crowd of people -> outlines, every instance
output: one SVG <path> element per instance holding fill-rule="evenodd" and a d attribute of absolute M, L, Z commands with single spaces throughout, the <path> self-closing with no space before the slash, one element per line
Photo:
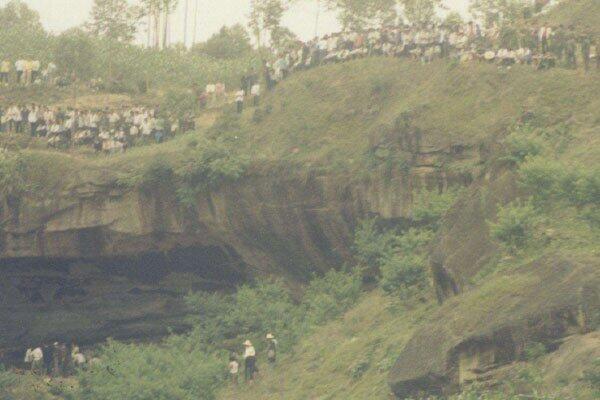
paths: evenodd
<path fill-rule="evenodd" d="M 78 369 L 86 368 L 90 365 L 96 364 L 99 360 L 91 355 L 91 353 L 84 354 L 80 349 L 78 345 L 74 343 L 68 345 L 64 343 L 55 342 L 52 344 L 45 344 L 39 347 L 27 349 L 23 362 L 34 374 L 51 376 L 56 377 L 65 377 L 73 374 Z"/>
<path fill-rule="evenodd" d="M 55 63 L 51 62 L 44 68 L 39 60 L 31 60 L 19 59 L 13 63 L 7 59 L 0 62 L 0 84 L 7 86 L 12 82 L 22 85 L 41 84 L 45 82 L 51 82 L 56 78 L 57 66 Z"/>
<path fill-rule="evenodd" d="M 304 43 L 299 41 L 264 65 L 264 78 L 269 89 L 292 72 L 324 64 L 344 61 L 374 55 L 411 58 L 423 62 L 429 62 L 437 58 L 450 58 L 462 61 L 479 60 L 506 66 L 517 64 L 529 64 L 541 69 L 556 66 L 576 68 L 579 59 L 588 70 L 595 59 L 596 66 L 600 69 L 600 38 L 589 33 L 577 34 L 573 26 L 534 26 L 524 29 L 500 28 L 496 23 L 484 28 L 473 22 L 452 27 L 444 24 L 430 24 L 426 26 L 391 26 L 359 32 L 349 31 L 327 35 Z"/>
<path fill-rule="evenodd" d="M 95 151 L 108 153 L 123 152 L 130 147 L 137 144 L 154 142 L 160 143 L 170 136 L 193 130 L 195 126 L 193 115 L 188 115 L 183 118 L 163 115 L 158 108 L 138 107 L 123 107 L 119 109 L 96 109 L 88 110 L 73 108 L 48 107 L 32 104 L 30 105 L 13 105 L 4 109 L 0 108 L 0 132 L 29 134 L 33 137 L 45 138 L 49 147 L 56 148 L 69 148 L 75 146 L 92 146 Z"/>
<path fill-rule="evenodd" d="M 257 363 L 257 352 L 254 346 L 250 340 L 246 340 L 243 345 L 244 345 L 243 359 L 244 365 L 244 382 L 253 382 L 259 373 L 259 369 Z M 266 354 L 268 362 L 272 366 L 276 363 L 278 342 L 272 333 L 266 334 Z M 229 364 L 228 366 L 230 379 L 232 384 L 237 385 L 239 382 L 240 364 L 238 355 L 234 352 L 232 352 L 229 359 Z"/>
<path fill-rule="evenodd" d="M 74 374 L 77 370 L 84 369 L 100 363 L 100 359 L 93 356 L 91 349 L 83 353 L 79 346 L 74 342 L 70 344 L 55 342 L 51 344 L 47 343 L 41 346 L 27 349 L 23 361 L 26 368 L 36 375 L 56 377 L 67 377 Z M 255 380 L 259 373 L 257 361 L 257 351 L 250 340 L 246 340 L 243 344 L 244 348 L 241 358 L 243 362 L 244 381 L 249 383 Z M 242 369 L 240 358 L 236 352 L 232 352 L 229 358 L 228 369 L 229 379 L 233 385 L 238 385 L 240 380 L 239 376 Z M 270 365 L 274 366 L 277 360 L 278 346 L 277 338 L 270 332 L 266 337 L 266 359 Z"/>

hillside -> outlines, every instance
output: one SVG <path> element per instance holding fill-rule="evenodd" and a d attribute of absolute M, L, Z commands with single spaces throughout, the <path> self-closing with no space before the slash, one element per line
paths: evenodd
<path fill-rule="evenodd" d="M 248 390 L 224 389 L 222 399 L 386 399 L 392 387 L 399 398 L 420 393 L 452 394 L 468 382 L 492 382 L 497 389 L 512 381 L 524 384 L 527 393 L 540 389 L 527 379 L 519 381 L 524 369 L 542 376 L 545 394 L 574 393 L 590 399 L 588 387 L 580 390 L 577 383 L 593 358 L 578 366 L 567 354 L 586 345 L 587 354 L 596 354 L 599 300 L 598 161 L 600 154 L 600 81 L 596 72 L 559 69 L 540 72 L 524 66 L 504 70 L 488 64 L 456 64 L 440 61 L 425 65 L 405 60 L 375 58 L 328 66 L 295 74 L 266 96 L 260 108 L 249 108 L 240 116 L 227 109 L 212 126 L 214 113 L 198 131 L 161 144 L 134 148 L 124 154 L 107 157 L 80 150 L 66 153 L 44 149 L 43 142 L 15 136 L 1 138 L 10 150 L 0 172 L 8 195 L 1 207 L 0 256 L 5 279 L 0 284 L 2 348 L 17 350 L 24 336 L 33 343 L 60 337 L 78 337 L 82 343 L 96 343 L 106 337 L 149 339 L 190 328 L 183 296 L 190 291 L 228 289 L 275 274 L 298 292 L 311 275 L 354 262 L 352 242 L 357 225 L 367 217 L 377 216 L 386 224 L 401 230 L 416 224 L 415 211 L 432 193 L 464 188 L 443 220 L 426 256 L 431 287 L 406 303 L 377 289 L 363 294 L 358 304 L 341 318 L 315 330 L 282 358 L 275 372 L 264 368 L 261 380 Z M 543 355 L 528 361 L 526 348 L 543 345 Z M 69 94 L 57 93 L 54 101 L 62 102 Z"/>
<path fill-rule="evenodd" d="M 555 26 L 561 24 L 566 27 L 572 25 L 578 32 L 585 33 L 592 33 L 596 35 L 600 34 L 600 28 L 597 16 L 600 11 L 600 4 L 594 0 L 569 0 L 559 2 L 556 7 L 550 8 L 546 14 L 540 16 L 540 20 L 550 23 Z"/>
<path fill-rule="evenodd" d="M 573 142 L 562 156 L 567 160 L 594 160 L 598 151 L 592 132 L 597 131 L 600 82 L 595 75 L 561 69 L 539 72 L 523 66 L 505 70 L 482 64 L 455 65 L 442 62 L 423 65 L 408 61 L 374 58 L 295 74 L 268 96 L 260 108 L 247 110 L 240 118 L 228 112 L 211 128 L 177 138 L 165 144 L 135 148 L 125 154 L 108 157 L 41 150 L 35 141 L 19 153 L 25 167 L 18 208 L 4 206 L 0 256 L 11 264 L 14 276 L 21 277 L 20 260 L 34 259 L 40 267 L 59 258 L 77 264 L 85 260 L 84 273 L 77 279 L 67 270 L 59 273 L 56 287 L 43 289 L 52 295 L 64 285 L 82 285 L 79 292 L 114 297 L 116 289 L 120 294 L 115 305 L 145 303 L 113 320 L 110 312 L 96 321 L 85 318 L 84 332 L 99 324 L 104 330 L 93 329 L 93 337 L 104 332 L 125 337 L 149 330 L 140 317 L 153 314 L 158 327 L 149 320 L 151 335 L 165 330 L 156 317 L 180 313 L 168 294 L 156 297 L 154 289 L 166 285 L 175 293 L 185 293 L 191 287 L 230 284 L 232 276 L 222 265 L 243 265 L 235 279 L 246 279 L 273 271 L 293 281 L 304 280 L 313 270 L 325 270 L 349 259 L 351 236 L 357 221 L 370 214 L 397 221 L 410 218 L 417 192 L 467 184 L 479 179 L 493 160 L 500 141 L 524 114 L 532 115 L 537 124 L 552 129 L 568 125 Z M 158 267 L 153 282 L 139 282 L 137 275 L 129 276 L 124 288 L 117 289 L 108 281 L 91 288 L 85 277 L 107 268 L 113 256 L 126 257 L 120 262 L 140 268 L 139 261 L 165 251 L 171 260 L 196 258 L 201 275 L 198 282 L 190 281 L 187 271 L 172 272 L 170 264 Z M 193 192 L 184 199 L 187 168 L 206 168 L 191 162 L 216 143 L 231 154 L 225 163 L 245 165 L 241 177 L 229 177 L 229 169 L 214 171 L 225 182 Z M 30 320 L 38 336 L 53 335 L 66 328 L 60 306 L 53 322 Z M 24 143 L 13 139 L 13 150 Z M 36 266 L 25 275 L 39 274 Z M 89 307 L 95 310 L 99 306 L 91 300 Z M 27 301 L 20 303 L 26 313 Z"/>

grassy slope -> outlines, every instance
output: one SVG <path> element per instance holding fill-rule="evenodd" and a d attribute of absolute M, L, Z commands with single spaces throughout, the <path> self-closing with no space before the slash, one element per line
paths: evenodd
<path fill-rule="evenodd" d="M 600 13 L 600 3 L 596 0 L 566 0 L 559 4 L 547 14 L 540 16 L 540 21 L 548 22 L 554 25 L 562 24 L 566 26 L 573 24 L 579 32 L 589 32 L 597 35 L 600 34 L 600 24 L 598 20 Z"/>
<path fill-rule="evenodd" d="M 403 112 L 410 112 L 413 123 L 423 131 L 423 145 L 443 149 L 456 143 L 476 145 L 495 133 L 500 133 L 526 111 L 532 111 L 550 126 L 567 120 L 578 129 L 588 129 L 596 123 L 593 116 L 599 105 L 597 94 L 600 89 L 600 81 L 596 73 L 585 74 L 581 71 L 557 69 L 546 72 L 537 72 L 528 67 L 518 67 L 508 70 L 500 70 L 494 66 L 482 64 L 454 65 L 441 61 L 426 65 L 404 60 L 374 58 L 325 67 L 296 74 L 267 96 L 258 111 L 250 108 L 242 116 L 239 146 L 255 163 L 283 162 L 290 165 L 359 171 L 364 167 L 364 155 L 372 143 L 382 136 L 383 127 L 390 127 Z M 33 142 L 25 153 L 46 162 L 62 176 L 76 177 L 81 174 L 80 180 L 103 180 L 120 172 L 134 169 L 149 163 L 160 156 L 177 165 L 192 153 L 188 144 L 202 136 L 215 115 L 210 115 L 197 133 L 182 136 L 165 144 L 133 148 L 127 154 L 108 157 L 92 155 L 89 149 L 80 149 L 70 154 L 45 151 L 43 142 Z M 24 138 L 10 140 L 2 138 L 16 147 L 27 142 Z M 46 185 L 46 177 L 39 177 L 40 184 Z"/>
<path fill-rule="evenodd" d="M 388 369 L 392 365 L 404 343 L 409 339 L 417 323 L 432 305 L 421 305 L 411 310 L 395 305 L 378 290 L 365 295 L 355 307 L 341 318 L 319 329 L 312 335 L 305 338 L 296 346 L 294 354 L 283 355 L 278 362 L 276 371 L 269 369 L 264 360 L 258 359 L 262 377 L 249 389 L 243 386 L 239 388 L 230 387 L 222 392 L 220 398 L 230 400 L 236 399 L 243 400 L 257 399 L 266 400 L 284 399 L 288 400 L 327 399 L 388 399 L 389 389 L 386 382 Z M 360 377 L 353 377 L 353 370 L 365 363 L 366 372 Z"/>

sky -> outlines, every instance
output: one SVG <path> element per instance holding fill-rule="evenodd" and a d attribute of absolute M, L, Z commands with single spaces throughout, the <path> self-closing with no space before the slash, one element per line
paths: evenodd
<path fill-rule="evenodd" d="M 193 35 L 192 28 L 195 3 L 198 2 L 198 19 L 196 37 L 198 41 L 205 40 L 220 29 L 224 25 L 232 25 L 238 23 L 246 25 L 250 7 L 250 0 L 188 0 L 189 4 L 189 23 L 188 42 L 191 42 Z M 57 33 L 82 24 L 87 21 L 93 4 L 93 0 L 22 0 L 40 13 L 43 25 L 51 32 Z M 318 0 L 298 1 L 286 14 L 283 23 L 303 39 L 308 39 L 314 36 Z M 183 42 L 184 11 L 186 0 L 180 0 L 179 8 L 172 18 L 171 42 Z M 338 31 L 339 27 L 335 14 L 322 10 L 319 14 L 318 34 Z M 445 6 L 465 14 L 468 6 L 468 0 L 445 0 Z M 0 6 L 4 6 L 10 0 L 0 0 Z M 140 32 L 140 39 L 146 36 Z"/>

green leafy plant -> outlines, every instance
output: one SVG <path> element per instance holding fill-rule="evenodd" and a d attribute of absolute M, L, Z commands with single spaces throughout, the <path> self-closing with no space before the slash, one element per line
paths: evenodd
<path fill-rule="evenodd" d="M 496 222 L 488 222 L 492 237 L 502 243 L 508 250 L 517 250 L 526 247 L 533 237 L 533 232 L 539 220 L 538 212 L 531 200 L 525 202 L 518 200 L 505 206 L 500 206 L 498 210 Z"/>

